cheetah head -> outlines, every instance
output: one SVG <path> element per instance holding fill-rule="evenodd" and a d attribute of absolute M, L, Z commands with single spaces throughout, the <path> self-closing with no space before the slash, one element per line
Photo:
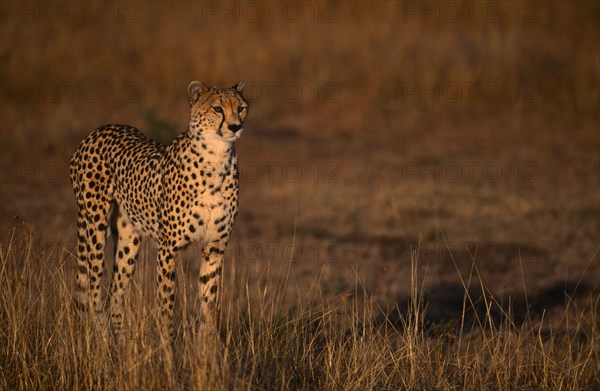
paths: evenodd
<path fill-rule="evenodd" d="M 244 121 L 248 112 L 248 105 L 242 94 L 245 82 L 241 82 L 230 88 L 222 88 L 208 85 L 197 81 L 192 81 L 188 88 L 188 96 L 191 109 L 190 118 L 190 131 L 198 134 L 205 138 L 216 138 L 231 143 L 237 140 L 242 134 Z"/>

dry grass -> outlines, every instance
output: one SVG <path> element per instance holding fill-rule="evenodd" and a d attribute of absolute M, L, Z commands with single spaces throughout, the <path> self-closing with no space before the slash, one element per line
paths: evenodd
<path fill-rule="evenodd" d="M 600 76 L 600 6 L 597 1 L 476 2 L 410 1 L 366 2 L 277 2 L 270 20 L 267 5 L 259 4 L 264 17 L 251 21 L 252 2 L 229 3 L 234 12 L 205 13 L 217 2 L 85 2 L 86 11 L 100 10 L 97 21 L 82 16 L 83 7 L 69 1 L 51 3 L 63 8 L 58 19 L 43 2 L 0 2 L 0 310 L 1 388 L 155 389 L 165 386 L 207 389 L 599 389 L 598 322 L 600 223 Z M 142 255 L 132 293 L 130 323 L 133 344 L 118 348 L 103 339 L 104 330 L 89 319 L 81 321 L 71 310 L 75 208 L 67 170 L 68 157 L 88 131 L 105 123 L 129 123 L 166 143 L 187 126 L 186 86 L 194 79 L 224 84 L 247 80 L 252 103 L 246 130 L 237 147 L 241 165 L 241 207 L 227 255 L 221 327 L 222 365 L 203 359 L 187 325 L 193 322 L 197 248 L 180 254 L 178 364 L 174 377 L 168 377 L 155 329 L 153 283 L 155 250 L 149 245 Z M 284 7 L 302 7 L 303 18 L 293 23 L 282 13 Z M 503 16 L 494 22 L 481 13 L 495 6 Z M 462 7 L 463 18 L 454 21 L 451 7 Z M 473 6 L 473 20 L 465 13 Z"/>
<path fill-rule="evenodd" d="M 71 297 L 74 278 L 73 255 L 60 243 L 41 252 L 31 231 L 15 230 L 12 238 L 3 243 L 0 252 L 0 366 L 2 370 L 0 385 L 3 389 L 238 389 L 329 389 L 352 390 L 378 389 L 499 390 L 530 389 L 563 390 L 594 390 L 600 385 L 598 366 L 600 362 L 598 316 L 599 295 L 592 295 L 583 307 L 565 311 L 562 324 L 569 328 L 550 328 L 548 320 L 515 320 L 510 303 L 497 303 L 492 296 L 484 295 L 480 302 L 464 290 L 462 315 L 458 324 L 447 325 L 443 331 L 428 328 L 425 320 L 424 293 L 419 283 L 416 253 L 412 258 L 411 293 L 406 307 L 381 318 L 376 302 L 367 296 L 349 294 L 325 300 L 317 280 L 309 291 L 297 292 L 299 299 L 293 309 L 286 310 L 278 299 L 283 290 L 271 281 L 254 281 L 248 273 L 243 279 L 245 287 L 226 297 L 222 304 L 220 335 L 222 346 L 220 360 L 207 359 L 201 355 L 203 341 L 186 331 L 192 315 L 187 308 L 188 283 L 193 280 L 187 272 L 178 298 L 183 315 L 176 343 L 176 371 L 170 376 L 158 338 L 151 290 L 140 286 L 154 280 L 148 268 L 142 267 L 133 286 L 129 322 L 130 343 L 117 347 L 95 319 L 80 318 L 74 310 Z M 469 326 L 470 311 L 481 305 L 484 309 Z M 357 275 L 355 294 L 364 289 Z M 233 284 L 234 279 L 226 278 L 226 285 Z"/>

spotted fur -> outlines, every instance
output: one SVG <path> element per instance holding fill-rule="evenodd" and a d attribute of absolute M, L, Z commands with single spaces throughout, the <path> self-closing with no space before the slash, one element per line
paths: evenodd
<path fill-rule="evenodd" d="M 108 125 L 95 129 L 81 142 L 70 161 L 70 172 L 78 209 L 78 245 L 77 304 L 82 311 L 92 308 L 95 312 L 102 312 L 100 284 L 104 268 L 104 249 L 108 230 L 114 235 L 116 243 L 114 269 L 109 295 L 110 322 L 117 334 L 122 336 L 124 292 L 134 272 L 142 238 L 150 236 L 158 245 L 157 277 L 159 314 L 162 332 L 173 338 L 173 313 L 175 294 L 175 256 L 178 251 L 195 242 L 199 242 L 203 251 L 199 281 L 199 318 L 202 326 L 216 327 L 216 301 L 223 265 L 224 254 L 238 210 L 238 168 L 234 142 L 240 137 L 249 106 L 242 96 L 244 82 L 229 88 L 220 88 L 193 81 L 188 88 L 190 118 L 188 130 L 180 135 L 168 145 L 162 145 L 152 140 L 135 128 L 127 125 Z"/>

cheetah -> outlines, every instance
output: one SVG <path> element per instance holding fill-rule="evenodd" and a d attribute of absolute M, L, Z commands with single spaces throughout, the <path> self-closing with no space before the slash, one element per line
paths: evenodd
<path fill-rule="evenodd" d="M 80 311 L 92 310 L 101 316 L 103 309 L 100 284 L 104 268 L 104 249 L 108 232 L 115 237 L 115 258 L 108 303 L 109 321 L 114 333 L 123 335 L 124 293 L 134 272 L 142 239 L 149 236 L 158 246 L 157 277 L 158 318 L 162 335 L 172 340 L 174 336 L 173 322 L 175 281 L 175 257 L 178 252 L 193 243 L 199 243 L 202 250 L 198 295 L 200 328 L 216 328 L 216 299 L 223 267 L 223 258 L 238 211 L 238 162 L 234 145 L 241 135 L 249 106 L 243 95 L 244 81 L 228 89 L 194 81 L 188 87 L 190 117 L 188 129 L 167 145 L 157 143 L 132 126 L 124 125 L 106 125 L 93 130 L 80 144 L 70 159 L 70 174 L 77 205 L 77 260 L 76 303 Z"/>

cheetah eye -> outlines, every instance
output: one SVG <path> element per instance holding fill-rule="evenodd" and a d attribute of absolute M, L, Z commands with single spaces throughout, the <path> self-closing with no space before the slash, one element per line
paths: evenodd
<path fill-rule="evenodd" d="M 223 112 L 223 111 L 222 107 L 218 106 L 213 106 L 212 109 L 216 112 L 222 114 Z"/>
<path fill-rule="evenodd" d="M 238 109 L 238 113 L 241 113 L 247 110 L 247 107 L 243 106 L 240 106 Z"/>

